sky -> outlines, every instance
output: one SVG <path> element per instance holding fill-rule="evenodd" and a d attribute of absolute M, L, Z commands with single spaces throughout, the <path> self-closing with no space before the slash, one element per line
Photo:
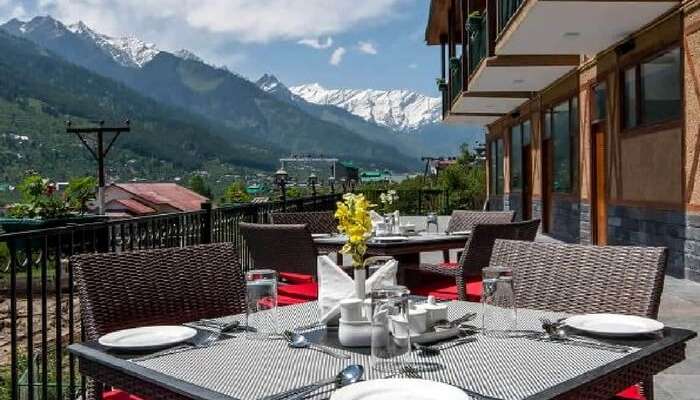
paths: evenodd
<path fill-rule="evenodd" d="M 209 63 L 224 66 L 253 81 L 264 73 L 272 73 L 289 86 L 315 82 L 329 88 L 409 89 L 437 97 L 435 77 L 439 75 L 439 48 L 425 46 L 424 34 L 429 2 L 425 0 L 0 0 L 0 21 L 12 19 L 28 20 L 37 15 L 50 15 L 68 24 L 81 20 L 96 31 L 113 36 L 134 35 L 165 50 L 189 49 Z"/>

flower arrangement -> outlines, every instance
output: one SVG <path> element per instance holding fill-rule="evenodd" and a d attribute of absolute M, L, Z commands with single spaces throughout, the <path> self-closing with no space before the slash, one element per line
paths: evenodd
<path fill-rule="evenodd" d="M 395 202 L 399 201 L 399 197 L 396 190 L 389 190 L 380 194 L 380 202 L 382 205 L 382 213 L 388 213 L 393 211 L 392 209 Z"/>
<path fill-rule="evenodd" d="M 339 222 L 338 228 L 339 232 L 347 235 L 348 239 L 346 243 L 341 250 L 341 253 L 351 255 L 354 268 L 363 268 L 364 256 L 367 249 L 367 241 L 371 237 L 372 225 L 369 212 L 374 206 L 361 194 L 357 194 L 348 193 L 343 196 L 343 201 L 337 203 L 337 208 L 335 216 Z"/>

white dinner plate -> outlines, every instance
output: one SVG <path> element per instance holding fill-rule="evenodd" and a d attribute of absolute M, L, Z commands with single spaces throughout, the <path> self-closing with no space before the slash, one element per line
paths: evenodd
<path fill-rule="evenodd" d="M 342 388 L 334 392 L 331 397 L 331 400 L 433 400 L 437 399 L 444 400 L 469 400 L 470 398 L 465 392 L 454 386 L 434 381 L 419 379 L 379 379 L 359 382 Z"/>
<path fill-rule="evenodd" d="M 384 242 L 397 242 L 404 241 L 408 240 L 408 237 L 404 236 L 383 236 L 379 237 L 377 237 L 373 238 L 377 241 Z"/>
<path fill-rule="evenodd" d="M 656 320 L 637 316 L 617 314 L 609 314 L 601 313 L 599 314 L 587 314 L 574 316 L 566 319 L 564 323 L 568 326 L 578 330 L 596 335 L 617 337 L 632 336 L 653 333 L 664 329 L 664 324 Z"/>
<path fill-rule="evenodd" d="M 468 230 L 464 230 L 466 231 L 456 231 L 449 233 L 452 235 L 471 235 L 472 231 Z"/>
<path fill-rule="evenodd" d="M 183 326 L 164 326 L 149 326 L 116 331 L 105 335 L 99 338 L 98 342 L 102 345 L 111 348 L 125 350 L 146 350 L 162 348 L 186 341 L 196 336 L 197 332 L 195 329 Z"/>
<path fill-rule="evenodd" d="M 311 234 L 312 238 L 328 238 L 332 236 L 330 233 L 313 233 Z"/>

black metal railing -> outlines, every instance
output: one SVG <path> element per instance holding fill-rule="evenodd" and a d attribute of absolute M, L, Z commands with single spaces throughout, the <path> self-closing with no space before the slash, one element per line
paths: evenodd
<path fill-rule="evenodd" d="M 511 19 L 516 13 L 520 7 L 524 0 L 498 0 L 498 24 L 497 31 L 499 35 L 502 32 L 508 24 Z"/>
<path fill-rule="evenodd" d="M 449 81 L 450 98 L 452 104 L 458 99 L 462 90 L 463 75 L 462 72 L 462 62 L 461 57 L 455 57 L 450 60 Z"/>
<path fill-rule="evenodd" d="M 397 190 L 398 199 L 397 203 L 392 205 L 392 209 L 397 210 L 404 215 L 424 215 L 431 212 L 443 215 L 450 214 L 457 205 L 451 202 L 450 191 L 441 189 L 421 189 L 417 190 Z M 366 189 L 358 191 L 364 194 L 367 199 L 374 204 L 381 205 L 380 199 L 380 195 L 387 191 L 379 189 Z"/>
<path fill-rule="evenodd" d="M 466 76 L 467 78 L 471 76 L 473 72 L 477 69 L 482 60 L 487 56 L 489 44 L 488 25 L 488 15 L 486 13 L 476 16 L 470 16 L 468 19 L 469 34 L 468 51 L 469 56 L 468 61 L 468 70 Z"/>
<path fill-rule="evenodd" d="M 233 242 L 242 249 L 238 225 L 242 221 L 266 223 L 270 212 L 278 211 L 333 210 L 340 193 L 309 198 L 291 199 L 285 203 L 279 202 L 225 206 L 213 209 L 206 203 L 200 211 L 150 216 L 6 234 L 0 234 L 0 247 L 8 249 L 7 264 L 0 266 L 0 328 L 2 332 L 0 346 L 9 346 L 9 355 L 0 352 L 0 400 L 54 400 L 85 398 L 86 382 L 78 373 L 75 358 L 67 353 L 66 346 L 84 338 L 73 280 L 73 272 L 68 262 L 69 257 L 76 254 L 99 252 L 124 252 L 143 249 L 178 247 L 215 242 Z M 244 269 L 251 265 L 249 255 L 244 252 L 241 256 Z"/>

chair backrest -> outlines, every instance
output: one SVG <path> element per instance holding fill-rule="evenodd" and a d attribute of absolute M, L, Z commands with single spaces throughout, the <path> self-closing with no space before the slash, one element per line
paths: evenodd
<path fill-rule="evenodd" d="M 74 270 L 76 286 L 79 294 L 83 325 L 89 340 L 95 340 L 100 336 L 116 330 L 155 324 L 180 324 L 191 321 L 241 313 L 245 311 L 245 284 L 237 253 L 233 244 L 223 243 L 219 244 L 117 253 L 104 253 L 73 256 L 69 259 Z"/>
<path fill-rule="evenodd" d="M 452 232 L 472 230 L 475 225 L 482 224 L 506 224 L 514 221 L 515 211 L 481 211 L 459 210 L 454 210 L 448 223 L 447 232 Z"/>
<path fill-rule="evenodd" d="M 337 229 L 338 223 L 332 211 L 320 211 L 316 212 L 299 212 L 277 213 L 271 213 L 270 215 L 272 224 L 306 224 L 311 233 L 338 233 Z"/>
<path fill-rule="evenodd" d="M 462 270 L 462 276 L 481 276 L 481 270 L 489 265 L 493 246 L 497 239 L 504 239 L 528 241 L 534 241 L 541 220 L 536 219 L 534 220 L 513 223 L 489 224 L 478 224 L 473 227 L 471 236 L 466 245 L 459 262 Z"/>
<path fill-rule="evenodd" d="M 239 227 L 244 243 L 249 252 L 255 269 L 272 269 L 282 272 L 302 273 L 316 275 L 318 254 L 311 233 L 306 225 L 290 224 L 285 225 L 240 223 Z"/>
<path fill-rule="evenodd" d="M 516 306 L 523 308 L 541 309 L 571 313 L 619 313 L 656 318 L 664 282 L 667 253 L 664 247 L 597 246 L 549 243 L 534 243 L 500 240 L 495 244 L 490 265 L 513 267 L 516 296 Z"/>

